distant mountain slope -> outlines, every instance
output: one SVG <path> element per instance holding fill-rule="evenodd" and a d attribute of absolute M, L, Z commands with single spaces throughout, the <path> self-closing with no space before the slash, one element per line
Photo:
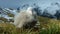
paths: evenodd
<path fill-rule="evenodd" d="M 56 2 L 54 3 L 50 3 L 52 4 L 44 9 L 40 9 L 42 8 L 35 4 L 31 7 L 35 7 L 36 8 L 32 10 L 35 10 L 37 12 L 38 16 L 42 16 L 52 18 L 53 18 L 57 19 L 55 18 L 59 19 L 60 17 L 60 4 Z M 19 13 L 21 9 L 23 10 L 25 10 L 21 8 L 19 6 L 17 9 L 7 8 L 0 8 L 0 17 L 5 17 L 3 18 L 9 19 L 9 17 L 13 17 L 18 13 Z M 29 8 L 29 6 L 28 4 L 21 7 L 25 8 L 26 8 L 25 11 L 27 8 L 28 6 Z"/>

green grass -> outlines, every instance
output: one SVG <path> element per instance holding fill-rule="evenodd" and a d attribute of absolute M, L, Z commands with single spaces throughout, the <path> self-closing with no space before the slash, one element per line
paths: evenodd
<path fill-rule="evenodd" d="M 45 17 L 39 17 L 39 20 L 41 25 L 40 26 L 41 28 L 40 31 L 41 29 L 40 34 L 60 34 L 60 20 L 53 19 Z"/>
<path fill-rule="evenodd" d="M 53 19 L 45 17 L 38 17 L 38 21 L 40 22 L 40 26 L 37 28 L 25 29 L 21 28 L 20 30 L 20 28 L 16 28 L 14 25 L 7 23 L 0 23 L 0 34 L 60 34 L 60 20 Z"/>

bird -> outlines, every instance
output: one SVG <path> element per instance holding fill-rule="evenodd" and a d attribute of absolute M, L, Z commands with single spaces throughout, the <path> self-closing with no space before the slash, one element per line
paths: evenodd
<path fill-rule="evenodd" d="M 36 19 L 37 15 L 36 11 L 33 10 L 36 8 L 30 7 L 29 7 L 25 10 L 23 10 L 18 13 L 14 18 L 14 23 L 13 24 L 18 28 L 30 28 L 34 27 L 37 22 L 37 17 Z"/>

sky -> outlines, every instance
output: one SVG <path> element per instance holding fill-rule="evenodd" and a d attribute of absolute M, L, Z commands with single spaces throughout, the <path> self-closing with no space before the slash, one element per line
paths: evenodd
<path fill-rule="evenodd" d="M 0 0 L 0 7 L 7 8 L 15 8 L 23 6 L 25 4 L 33 5 L 35 3 L 39 6 L 43 8 L 44 8 L 50 5 L 51 3 L 56 2 L 60 2 L 60 0 Z"/>
<path fill-rule="evenodd" d="M 47 7 L 52 7 L 46 10 L 49 10 L 49 13 L 54 14 L 57 12 L 55 10 L 59 7 L 55 6 L 51 6 L 51 3 L 60 2 L 60 0 L 0 0 L 0 7 L 5 8 L 14 8 L 15 9 L 22 6 L 26 4 L 29 4 L 29 6 L 33 5 L 35 3 L 40 7 L 43 9 L 45 9 Z"/>

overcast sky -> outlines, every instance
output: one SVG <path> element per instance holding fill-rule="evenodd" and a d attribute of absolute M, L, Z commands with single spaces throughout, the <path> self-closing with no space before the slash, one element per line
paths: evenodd
<path fill-rule="evenodd" d="M 31 5 L 35 3 L 43 8 L 44 7 L 49 6 L 51 3 L 56 2 L 60 2 L 60 0 L 0 0 L 0 7 L 7 8 L 16 8 L 21 6 L 25 4 L 27 4 Z"/>

